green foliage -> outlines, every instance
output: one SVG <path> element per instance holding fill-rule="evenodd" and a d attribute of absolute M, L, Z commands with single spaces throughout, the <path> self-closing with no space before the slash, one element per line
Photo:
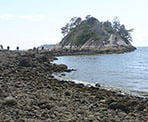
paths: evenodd
<path fill-rule="evenodd" d="M 122 24 L 121 26 L 120 22 L 116 16 L 113 21 L 113 27 L 114 33 L 118 33 L 120 36 L 120 37 L 124 39 L 126 43 L 129 43 L 129 41 L 132 41 L 131 33 L 129 33 L 133 31 L 133 29 L 128 30 L 124 27 L 126 26 Z"/>
<path fill-rule="evenodd" d="M 99 22 L 98 21 L 96 18 L 89 15 L 89 17 L 86 17 L 86 20 L 88 24 L 94 24 L 95 22 Z"/>
<path fill-rule="evenodd" d="M 75 42 L 75 45 L 82 45 L 88 40 L 91 38 L 92 34 L 91 32 L 84 32 L 81 34 L 77 35 Z"/>
<path fill-rule="evenodd" d="M 110 34 L 114 32 L 114 30 L 112 26 L 112 23 L 108 21 L 104 22 L 101 24 L 103 25 L 105 30 L 109 33 L 110 33 Z"/>
<path fill-rule="evenodd" d="M 116 16 L 113 21 L 113 29 L 115 33 L 118 33 L 120 28 L 120 22 Z"/>
<path fill-rule="evenodd" d="M 79 17 L 74 17 L 72 18 L 71 18 L 70 22 L 65 25 L 65 26 L 61 28 L 61 32 L 63 35 L 64 36 L 65 36 L 74 28 L 78 26 L 81 22 L 81 18 Z"/>
<path fill-rule="evenodd" d="M 100 40 L 102 37 L 102 35 L 98 33 L 94 30 L 93 31 L 94 25 L 90 23 L 89 22 L 91 21 L 87 22 L 89 21 L 84 21 L 80 24 L 82 25 L 80 25 L 75 28 L 70 32 L 71 38 L 73 40 L 73 44 L 78 45 L 76 46 L 81 45 L 83 45 L 87 41 L 91 39 L 96 40 Z"/>
<path fill-rule="evenodd" d="M 102 39 L 103 37 L 103 35 L 95 33 L 94 32 L 94 36 L 91 38 L 94 40 L 98 40 L 98 41 Z"/>
<path fill-rule="evenodd" d="M 111 34 L 111 33 L 115 32 L 114 31 L 112 27 L 104 27 L 104 28 L 107 32 Z"/>
<path fill-rule="evenodd" d="M 125 40 L 126 43 L 130 43 L 128 42 L 132 40 L 130 33 L 133 30 L 126 30 L 125 26 L 120 24 L 120 22 L 117 17 L 116 17 L 112 23 L 110 21 L 100 22 L 95 18 L 90 15 L 88 15 L 85 20 L 82 21 L 80 17 L 74 17 L 70 20 L 71 21 L 64 26 L 66 27 L 62 27 L 61 30 L 62 34 L 64 35 L 64 39 L 68 41 L 64 42 L 67 44 L 71 43 L 78 46 L 83 44 L 87 42 L 85 41 L 92 40 L 96 40 L 100 41 L 102 40 L 106 40 L 108 39 L 110 34 L 116 34 L 118 35 Z"/>

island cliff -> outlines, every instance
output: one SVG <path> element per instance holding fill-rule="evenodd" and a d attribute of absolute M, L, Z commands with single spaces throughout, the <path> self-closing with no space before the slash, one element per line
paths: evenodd
<path fill-rule="evenodd" d="M 62 32 L 64 36 L 60 43 L 59 43 L 55 46 L 55 50 L 61 51 L 68 50 L 66 51 L 77 52 L 87 52 L 106 53 L 120 53 L 132 51 L 136 49 L 135 47 L 131 45 L 132 38 L 130 34 L 130 32 L 134 29 L 128 30 L 126 30 L 124 25 L 121 25 L 118 19 L 116 17 L 112 23 L 108 21 L 104 22 L 101 22 L 97 19 L 89 15 L 90 16 L 87 16 L 85 20 L 81 21 L 81 18 L 79 17 L 75 17 L 70 20 L 70 25 L 68 22 L 65 27 L 61 28 Z"/>

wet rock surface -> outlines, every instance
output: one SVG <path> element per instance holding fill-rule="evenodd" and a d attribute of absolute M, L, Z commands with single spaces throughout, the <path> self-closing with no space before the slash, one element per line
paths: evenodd
<path fill-rule="evenodd" d="M 127 122 L 131 121 L 143 122 L 147 122 L 148 118 L 148 98 L 142 98 L 134 96 L 125 95 L 117 94 L 116 92 L 100 89 L 100 85 L 98 84 L 94 87 L 86 86 L 82 84 L 76 84 L 73 82 L 64 81 L 60 81 L 56 79 L 52 76 L 52 72 L 53 73 L 63 72 L 68 70 L 67 66 L 62 64 L 60 65 L 52 64 L 51 62 L 54 58 L 50 52 L 24 52 L 4 51 L 0 51 L 0 121 L 7 122 L 34 122 L 32 121 L 39 122 L 100 122 L 119 122 L 123 121 Z"/>

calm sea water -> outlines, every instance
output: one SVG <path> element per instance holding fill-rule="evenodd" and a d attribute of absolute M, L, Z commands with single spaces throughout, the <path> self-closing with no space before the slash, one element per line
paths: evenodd
<path fill-rule="evenodd" d="M 66 56 L 58 57 L 58 60 L 54 62 L 60 64 L 65 64 L 70 68 L 77 69 L 77 71 L 74 71 L 70 73 L 66 73 L 66 78 L 70 78 L 71 79 L 84 81 L 91 82 L 97 82 L 105 85 L 109 85 L 124 88 L 131 90 L 136 90 L 141 91 L 148 92 L 148 47 L 139 47 L 138 49 L 133 52 L 121 54 L 110 54 L 100 55 L 78 56 Z"/>

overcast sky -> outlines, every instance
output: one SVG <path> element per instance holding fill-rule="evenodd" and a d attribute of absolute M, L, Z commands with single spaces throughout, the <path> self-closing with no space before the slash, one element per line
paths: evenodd
<path fill-rule="evenodd" d="M 17 45 L 22 49 L 27 49 L 44 44 L 55 44 L 62 40 L 62 36 L 60 28 L 64 26 L 72 17 L 78 16 L 84 19 L 86 15 L 91 15 L 95 17 L 100 21 L 105 21 L 107 20 L 112 21 L 116 15 L 119 19 L 121 24 L 124 24 L 128 30 L 129 29 L 134 28 L 134 32 L 132 33 L 133 39 L 133 46 L 148 46 L 148 14 L 147 16 L 148 8 L 148 0 L 0 0 L 0 42 L 5 48 L 9 45 L 11 49 L 15 49 Z"/>

